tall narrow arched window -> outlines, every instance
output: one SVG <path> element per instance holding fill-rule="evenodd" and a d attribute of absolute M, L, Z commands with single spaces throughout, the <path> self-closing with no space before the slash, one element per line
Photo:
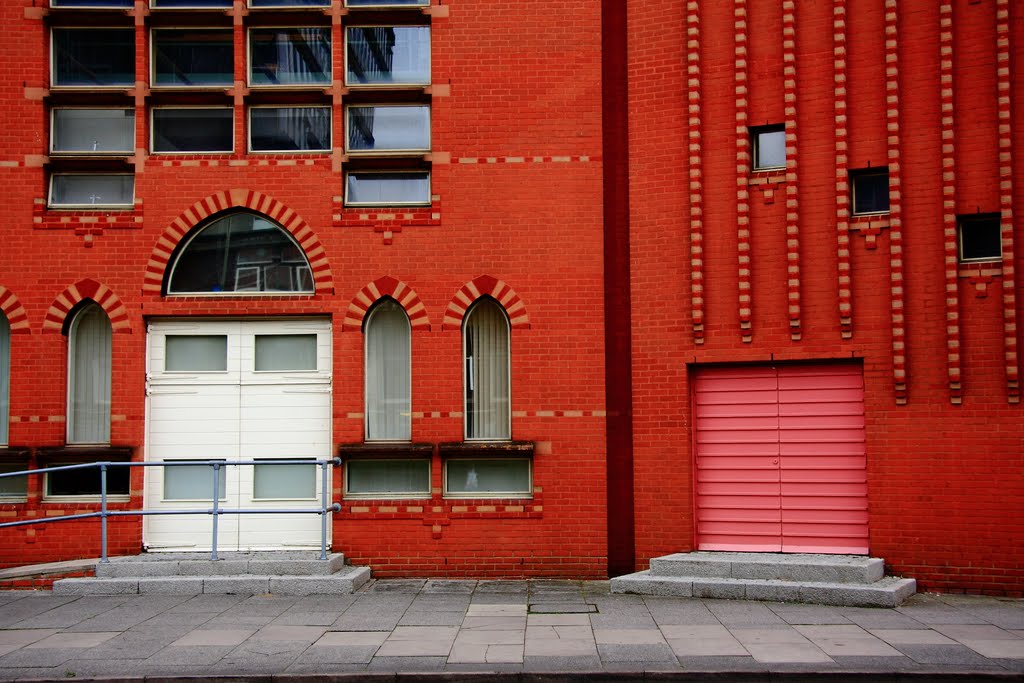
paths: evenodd
<path fill-rule="evenodd" d="M 112 331 L 110 321 L 103 309 L 95 303 L 89 303 L 79 309 L 71 322 L 69 330 L 68 385 L 68 444 L 99 444 L 110 443 L 112 351 Z"/>
<path fill-rule="evenodd" d="M 10 372 L 11 368 L 10 357 L 10 326 L 6 317 L 0 312 L 0 445 L 6 445 L 8 441 Z"/>
<path fill-rule="evenodd" d="M 410 323 L 404 309 L 392 299 L 384 299 L 373 308 L 367 319 L 365 330 L 365 356 L 366 440 L 371 441 L 385 440 L 392 441 L 407 441 L 411 439 L 411 414 Z"/>
<path fill-rule="evenodd" d="M 487 297 L 479 300 L 472 306 L 466 316 L 463 329 L 465 404 L 465 435 L 467 440 L 507 440 L 511 438 L 510 417 L 509 324 L 504 309 L 495 301 Z"/>

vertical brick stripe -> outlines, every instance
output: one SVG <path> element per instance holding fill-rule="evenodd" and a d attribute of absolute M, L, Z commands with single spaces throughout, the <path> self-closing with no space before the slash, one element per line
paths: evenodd
<path fill-rule="evenodd" d="M 703 245 L 703 186 L 701 104 L 700 23 L 699 3 L 695 0 L 687 2 L 687 89 L 688 111 L 688 140 L 690 211 L 691 303 L 691 319 L 694 342 L 701 345 L 704 341 L 704 268 Z"/>
<path fill-rule="evenodd" d="M 1020 403 L 1019 354 L 1017 340 L 1017 320 L 1013 196 L 1013 158 L 1011 104 L 1010 51 L 1009 0 L 996 0 L 996 42 L 998 151 L 1002 254 L 1002 291 L 1007 393 L 1009 403 Z"/>
<path fill-rule="evenodd" d="M 885 0 L 885 63 L 886 85 L 887 158 L 889 173 L 890 217 L 890 261 L 891 307 L 894 391 L 897 404 L 905 404 L 907 400 L 907 364 L 903 244 L 902 239 L 901 145 L 899 106 L 898 21 L 897 0 Z"/>
<path fill-rule="evenodd" d="M 838 272 L 838 308 L 841 338 L 850 339 L 853 335 L 852 265 L 850 247 L 850 231 L 849 227 L 850 211 L 848 128 L 847 59 L 847 0 L 833 0 L 834 78 L 834 86 L 836 209 Z"/>
<path fill-rule="evenodd" d="M 734 0 L 735 36 L 735 63 L 736 136 L 737 158 L 736 167 L 737 203 L 738 309 L 742 342 L 752 342 L 752 295 L 750 214 L 748 181 L 751 161 L 748 125 L 748 74 L 747 23 L 747 0 Z"/>
<path fill-rule="evenodd" d="M 959 310 L 958 255 L 957 245 L 955 163 L 955 139 L 953 89 L 953 9 L 951 1 L 940 4 L 940 106 L 941 118 L 943 223 L 945 270 L 945 298 L 948 390 L 952 404 L 960 404 L 962 398 L 961 341 Z"/>
<path fill-rule="evenodd" d="M 796 36 L 795 0 L 783 0 L 783 33 L 784 117 L 785 121 L 786 177 L 786 242 L 787 264 L 787 312 L 792 340 L 797 341 L 801 339 L 801 291 L 799 225 L 797 119 L 796 103 L 797 99 L 796 52 L 795 40 Z"/>

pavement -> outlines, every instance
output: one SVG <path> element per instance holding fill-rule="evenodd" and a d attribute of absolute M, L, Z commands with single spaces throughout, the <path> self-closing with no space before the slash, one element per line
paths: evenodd
<path fill-rule="evenodd" d="M 653 680 L 820 680 L 894 681 L 903 680 L 1024 680 L 1024 600 L 956 595 L 917 595 L 897 609 L 832 607 L 800 604 L 610 594 L 607 582 L 549 581 L 375 580 L 352 595 L 184 595 L 62 596 L 43 591 L 0 591 L 0 680 L 215 678 L 269 682 L 488 680 L 510 681 Z"/>

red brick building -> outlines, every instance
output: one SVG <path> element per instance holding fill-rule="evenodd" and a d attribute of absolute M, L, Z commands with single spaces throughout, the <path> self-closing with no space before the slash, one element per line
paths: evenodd
<path fill-rule="evenodd" d="M 1021 103 L 1016 64 L 1024 57 L 1024 18 L 1008 0 L 767 2 L 576 2 L 558 5 L 358 0 L 50 0 L 49 6 L 20 0 L 0 9 L 8 33 L 2 70 L 5 245 L 0 254 L 0 467 L 5 471 L 89 462 L 227 462 L 218 490 L 222 506 L 280 511 L 313 504 L 323 482 L 309 459 L 342 458 L 331 470 L 331 546 L 381 576 L 605 576 L 632 571 L 659 554 L 696 549 L 870 553 L 929 589 L 1021 592 L 1024 534 L 1017 278 Z M 111 509 L 177 510 L 211 504 L 210 467 L 180 463 L 174 467 L 114 467 L 106 476 Z M 96 469 L 0 479 L 2 521 L 86 513 L 99 509 Z M 98 555 L 96 520 L 0 528 L 0 566 Z M 111 554 L 209 547 L 209 517 L 171 515 L 111 520 Z M 221 518 L 220 548 L 304 547 L 319 544 L 319 519 L 270 512 Z M 295 462 L 233 466 L 262 458 Z"/>

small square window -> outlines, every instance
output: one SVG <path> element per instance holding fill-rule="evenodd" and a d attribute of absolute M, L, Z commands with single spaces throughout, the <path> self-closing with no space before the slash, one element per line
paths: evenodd
<path fill-rule="evenodd" d="M 372 86 L 429 85 L 431 68 L 430 41 L 430 26 L 358 26 L 346 28 L 346 84 L 350 86 Z"/>
<path fill-rule="evenodd" d="M 974 262 L 1000 261 L 1002 257 L 1002 246 L 1001 223 L 999 214 L 974 214 L 958 217 L 958 235 L 960 263 Z"/>
<path fill-rule="evenodd" d="M 786 164 L 786 145 L 784 124 L 777 124 L 768 126 L 754 127 L 750 129 L 751 141 L 753 149 L 753 167 L 754 171 L 785 168 Z"/>
<path fill-rule="evenodd" d="M 28 475 L 22 476 L 13 476 L 0 478 L 0 503 L 23 500 L 27 499 L 28 481 Z M 29 469 L 26 463 L 0 462 L 0 474 L 5 474 L 25 471 Z"/>
<path fill-rule="evenodd" d="M 250 125 L 249 130 L 250 139 L 249 143 L 251 152 L 280 152 L 329 151 L 331 147 L 331 108 L 327 106 L 281 107 L 261 107 L 249 108 Z"/>
<path fill-rule="evenodd" d="M 852 194 L 853 214 L 859 215 L 887 213 L 890 207 L 889 196 L 889 179 L 887 167 L 851 170 L 849 175 Z"/>
<path fill-rule="evenodd" d="M 127 155 L 134 153 L 135 121 L 135 109 L 95 108 L 55 108 L 52 112 L 51 137 L 51 154 L 100 155 Z"/>
<path fill-rule="evenodd" d="M 445 495 L 461 497 L 528 497 L 532 495 L 532 460 L 523 458 L 468 459 L 454 458 L 445 461 Z"/>
<path fill-rule="evenodd" d="M 152 149 L 154 153 L 230 153 L 234 148 L 233 116 L 234 112 L 232 108 L 157 108 L 152 110 Z"/>
<path fill-rule="evenodd" d="M 430 172 L 387 172 L 367 171 L 365 172 L 350 172 L 346 174 L 345 206 L 379 206 L 430 205 Z"/>
<path fill-rule="evenodd" d="M 346 150 L 350 153 L 363 153 L 390 154 L 412 152 L 416 153 L 430 151 L 430 107 L 422 105 L 384 105 L 366 106 L 348 106 L 346 110 L 347 134 Z"/>
<path fill-rule="evenodd" d="M 115 208 L 134 208 L 134 176 L 130 174 L 116 174 L 56 173 L 51 176 L 48 206 L 52 208 L 71 208 L 92 209 Z"/>
<path fill-rule="evenodd" d="M 234 80 L 233 61 L 233 39 L 231 30 L 179 29 L 155 29 L 151 32 L 152 52 L 152 86 L 157 87 L 171 87 L 190 88 L 231 86 Z"/>
<path fill-rule="evenodd" d="M 292 27 L 288 28 L 250 28 L 249 41 L 249 79 L 252 86 L 266 86 L 313 87 L 330 85 L 332 57 L 331 30 L 326 27 Z"/>
<path fill-rule="evenodd" d="M 431 492 L 430 473 L 430 461 L 426 459 L 405 460 L 388 458 L 379 460 L 367 459 L 348 460 L 346 464 L 346 497 L 429 497 Z"/>
<path fill-rule="evenodd" d="M 135 72 L 134 29 L 108 28 L 55 28 L 52 32 L 52 86 L 59 87 L 130 87 L 135 85 Z"/>

